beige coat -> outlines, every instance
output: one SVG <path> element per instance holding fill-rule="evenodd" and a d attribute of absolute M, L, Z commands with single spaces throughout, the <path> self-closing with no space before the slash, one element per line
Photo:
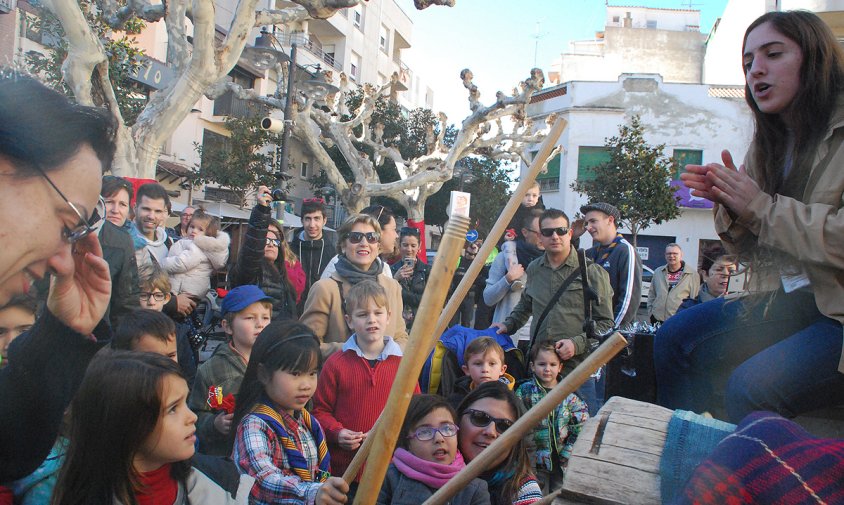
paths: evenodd
<path fill-rule="evenodd" d="M 819 146 L 812 167 L 812 171 L 802 198 L 798 200 L 778 194 L 774 196 L 761 192 L 751 201 L 743 215 L 734 217 L 723 206 L 715 205 L 715 229 L 729 250 L 734 253 L 747 252 L 758 246 L 769 248 L 786 254 L 803 266 L 810 280 L 818 308 L 825 316 L 844 323 L 844 213 L 841 209 L 844 204 L 844 97 L 839 102 L 825 137 Z M 778 289 L 780 280 L 779 270 L 771 272 L 754 272 L 751 287 L 754 291 Z M 744 162 L 748 174 L 758 182 L 758 173 L 748 157 Z M 838 369 L 844 373 L 844 355 Z"/>
<path fill-rule="evenodd" d="M 342 348 L 343 344 L 352 333 L 345 321 L 342 304 L 351 286 L 335 271 L 329 278 L 320 280 L 312 285 L 305 303 L 300 322 L 310 327 L 323 343 L 321 347 L 324 358 Z M 402 315 L 403 307 L 400 283 L 382 272 L 378 277 L 378 283 L 385 289 L 390 306 L 390 318 L 386 334 L 391 337 L 404 349 L 408 336 Z M 343 297 L 341 298 L 337 282 L 341 281 L 343 288 Z"/>
<path fill-rule="evenodd" d="M 669 290 L 669 286 L 667 278 L 667 264 L 657 268 L 654 272 L 648 295 L 647 304 L 648 315 L 660 321 L 664 321 L 675 314 L 684 299 L 689 298 L 694 298 L 698 295 L 700 288 L 700 275 L 688 263 L 684 263 L 682 276 L 675 287 Z"/>

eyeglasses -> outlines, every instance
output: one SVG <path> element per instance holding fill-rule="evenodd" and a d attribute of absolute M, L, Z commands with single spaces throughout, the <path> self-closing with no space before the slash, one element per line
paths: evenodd
<path fill-rule="evenodd" d="M 79 218 L 79 223 L 71 229 L 65 225 L 62 232 L 63 239 L 71 244 L 77 242 L 85 237 L 93 231 L 92 226 L 97 223 L 104 214 L 104 202 L 101 197 L 98 203 L 98 209 L 102 203 L 102 209 L 98 213 L 96 208 L 89 220 L 86 220 L 83 215 L 73 203 L 68 200 L 65 196 L 40 167 L 34 166 L 33 168 L 42 176 Z"/>
<path fill-rule="evenodd" d="M 444 437 L 452 437 L 456 435 L 459 430 L 459 427 L 452 423 L 444 423 L 438 428 L 427 426 L 421 427 L 411 434 L 406 437 L 409 438 L 414 438 L 420 441 L 429 441 L 435 438 L 436 433 L 440 433 Z"/>
<path fill-rule="evenodd" d="M 317 203 L 324 204 L 326 201 L 322 198 L 315 197 L 317 198 L 307 198 L 303 199 L 303 203 Z"/>
<path fill-rule="evenodd" d="M 365 238 L 368 244 L 377 244 L 380 240 L 380 234 L 376 232 L 348 232 L 347 238 L 351 244 L 358 244 Z"/>
<path fill-rule="evenodd" d="M 277 248 L 280 247 L 280 243 L 281 243 L 280 239 L 273 239 L 268 237 L 267 239 L 266 237 L 266 245 L 271 245 Z"/>
<path fill-rule="evenodd" d="M 141 301 L 148 302 L 152 297 L 156 301 L 162 301 L 166 298 L 166 294 L 161 292 L 149 293 L 151 292 L 141 292 L 139 295 Z"/>
<path fill-rule="evenodd" d="M 412 227 L 402 227 L 400 231 L 400 235 L 405 236 L 420 236 L 420 231 L 418 228 Z"/>
<path fill-rule="evenodd" d="M 485 412 L 473 409 L 467 409 L 462 413 L 469 416 L 469 421 L 475 426 L 481 428 L 487 427 L 490 423 L 494 422 L 496 430 L 499 434 L 502 434 L 513 425 L 513 421 L 507 419 L 497 418 L 491 416 Z"/>
<path fill-rule="evenodd" d="M 558 227 L 554 228 L 541 228 L 541 235 L 545 237 L 550 237 L 555 233 L 559 236 L 565 236 L 569 231 L 569 227 Z"/>

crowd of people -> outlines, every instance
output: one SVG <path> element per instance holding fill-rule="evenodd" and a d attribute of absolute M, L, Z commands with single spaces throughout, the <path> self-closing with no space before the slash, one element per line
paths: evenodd
<path fill-rule="evenodd" d="M 376 204 L 348 217 L 334 234 L 327 231 L 324 201 L 313 197 L 302 202 L 302 227 L 289 233 L 272 216 L 270 189 L 261 186 L 238 248 L 217 218 L 201 208 L 186 207 L 174 229 L 164 227 L 172 209 L 166 189 L 154 182 L 138 186 L 108 173 L 115 146 L 114 118 L 98 109 L 76 105 L 27 76 L 0 77 L 0 208 L 7 217 L 0 269 L 0 503 L 169 503 L 348 503 L 355 496 L 361 475 L 342 478 L 385 406 L 431 270 L 421 250 L 420 228 L 401 226 L 389 208 Z M 758 128 L 744 167 L 737 169 L 726 151 L 721 164 L 688 166 L 683 183 L 716 204 L 715 220 L 723 245 L 705 250 L 697 269 L 685 263 L 680 245 L 666 246 L 666 264 L 655 271 L 647 298 L 647 320 L 661 324 L 654 340 L 659 402 L 668 407 L 721 413 L 736 421 L 755 410 L 773 410 L 789 416 L 844 400 L 841 370 L 841 270 L 836 239 L 843 180 L 831 167 L 840 151 L 838 98 L 844 86 L 844 51 L 814 14 L 768 13 L 748 28 L 743 50 L 748 100 Z M 448 386 L 425 391 L 417 384 L 377 503 L 421 503 L 482 452 L 584 360 L 605 335 L 636 320 L 642 294 L 642 264 L 632 245 L 618 231 L 624 216 L 608 202 L 589 202 L 574 221 L 560 209 L 544 208 L 536 184 L 527 193 L 500 244 L 465 297 L 454 320 L 461 342 L 452 357 L 457 375 Z M 583 425 L 603 405 L 605 380 L 600 370 L 455 497 L 451 503 L 528 505 L 561 486 L 573 445 Z M 196 330 L 216 288 L 226 289 L 219 308 L 226 341 L 201 363 Z M 739 266 L 752 269 L 756 289 L 734 300 L 727 297 L 730 278 Z M 483 238 L 466 243 L 457 266 L 454 288 L 479 252 Z M 591 235 L 592 248 L 578 251 L 580 236 Z M 56 119 L 48 130 L 41 119 L 47 112 Z"/>

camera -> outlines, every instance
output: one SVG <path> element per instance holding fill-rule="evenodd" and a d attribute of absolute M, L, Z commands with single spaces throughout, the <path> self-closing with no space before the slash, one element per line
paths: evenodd
<path fill-rule="evenodd" d="M 278 188 L 273 190 L 272 190 L 271 194 L 273 202 L 274 201 L 286 201 L 288 197 L 287 193 L 283 190 Z"/>
<path fill-rule="evenodd" d="M 280 119 L 269 117 L 264 117 L 261 121 L 260 125 L 263 130 L 266 130 L 277 134 L 282 132 L 284 128 L 284 121 Z"/>

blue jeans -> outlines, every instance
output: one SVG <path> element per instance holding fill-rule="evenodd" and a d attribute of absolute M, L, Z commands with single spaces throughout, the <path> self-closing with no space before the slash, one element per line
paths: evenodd
<path fill-rule="evenodd" d="M 822 407 L 844 403 L 844 375 L 837 371 L 842 348 L 842 324 L 818 313 L 812 293 L 801 291 L 786 294 L 780 290 L 770 301 L 765 295 L 755 295 L 732 301 L 718 299 L 686 309 L 667 320 L 658 331 L 653 341 L 658 403 L 668 408 L 690 410 L 696 412 L 709 411 L 715 416 L 737 423 L 748 413 L 758 410 L 771 410 L 790 417 Z"/>

